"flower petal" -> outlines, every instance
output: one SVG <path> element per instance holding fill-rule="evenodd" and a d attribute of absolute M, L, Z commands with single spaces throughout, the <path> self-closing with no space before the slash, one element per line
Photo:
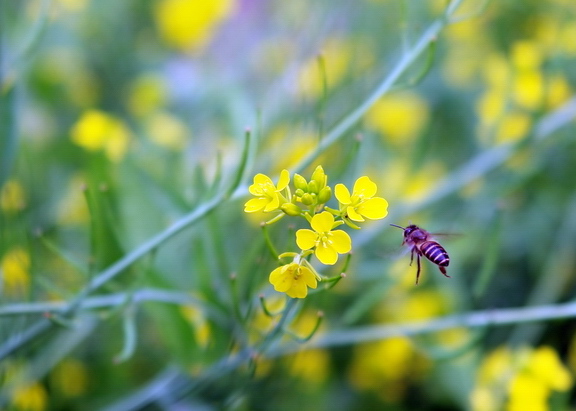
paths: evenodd
<path fill-rule="evenodd" d="M 358 206 L 356 211 L 367 218 L 372 219 L 380 219 L 385 217 L 388 213 L 388 202 L 384 199 L 379 197 L 375 197 L 365 201 Z"/>
<path fill-rule="evenodd" d="M 279 208 L 280 202 L 278 195 L 275 192 L 272 197 L 268 199 L 267 198 L 268 203 L 265 207 L 263 211 L 268 212 L 275 210 Z"/>
<path fill-rule="evenodd" d="M 357 211 L 355 207 L 349 206 L 348 206 L 346 210 L 347 216 L 353 221 L 361 222 L 365 221 L 363 217 Z"/>
<path fill-rule="evenodd" d="M 347 187 L 342 184 L 337 184 L 335 187 L 335 196 L 340 203 L 346 205 L 351 203 L 351 198 L 350 193 Z"/>
<path fill-rule="evenodd" d="M 322 211 L 324 212 L 317 214 L 312 218 L 311 225 L 314 230 L 319 233 L 329 232 L 332 228 L 334 223 L 334 216 L 330 213 L 326 211 Z"/>
<path fill-rule="evenodd" d="M 366 198 L 371 198 L 376 194 L 377 190 L 377 185 L 373 182 L 366 176 L 362 176 L 356 180 L 353 190 L 354 194 L 362 195 Z"/>
<path fill-rule="evenodd" d="M 269 277 L 269 282 L 273 285 L 275 290 L 279 292 L 285 292 L 289 290 L 293 286 L 294 280 L 293 272 L 289 269 L 291 264 L 289 264 L 277 268 L 272 271 Z"/>
<path fill-rule="evenodd" d="M 328 245 L 324 244 L 319 244 L 315 251 L 315 254 L 319 261 L 326 265 L 332 265 L 336 263 L 338 258 L 338 254 L 334 248 Z"/>
<path fill-rule="evenodd" d="M 298 246 L 303 250 L 307 250 L 315 247 L 317 238 L 318 238 L 318 234 L 312 230 L 306 229 L 301 229 L 296 232 L 296 241 Z"/>
<path fill-rule="evenodd" d="M 331 239 L 331 244 L 335 251 L 341 254 L 348 253 L 351 249 L 351 239 L 349 235 L 345 231 L 341 230 L 336 230 L 331 232 L 330 241 Z"/>
<path fill-rule="evenodd" d="M 316 277 L 312 271 L 308 268 L 303 266 L 301 266 L 300 271 L 300 275 L 301 275 L 300 279 L 302 279 L 308 287 L 316 289 L 317 285 L 317 281 Z"/>
<path fill-rule="evenodd" d="M 285 169 L 284 168 L 281 172 L 277 186 L 276 191 L 280 191 L 286 188 L 288 185 L 290 181 L 290 176 L 289 172 Z"/>
<path fill-rule="evenodd" d="M 305 282 L 300 279 L 293 281 L 292 287 L 288 290 L 286 292 L 287 295 L 293 298 L 304 298 L 307 296 L 308 290 L 306 285 Z"/>
<path fill-rule="evenodd" d="M 245 203 L 245 206 L 244 211 L 248 213 L 250 213 L 262 210 L 268 203 L 269 199 L 262 197 L 258 198 L 254 198 Z"/>
<path fill-rule="evenodd" d="M 263 185 L 261 186 L 272 185 L 273 187 L 273 183 L 271 179 L 267 175 L 260 173 L 259 173 L 254 176 L 254 184 L 257 185 Z"/>

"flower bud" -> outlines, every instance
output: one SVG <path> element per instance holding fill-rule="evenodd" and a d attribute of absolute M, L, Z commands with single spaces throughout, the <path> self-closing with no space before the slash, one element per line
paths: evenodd
<path fill-rule="evenodd" d="M 300 197 L 302 197 L 305 193 L 305 191 L 301 189 L 296 189 L 294 195 L 299 198 Z"/>
<path fill-rule="evenodd" d="M 311 180 L 308 184 L 308 192 L 311 193 L 318 193 L 320 189 L 320 183 L 315 180 Z"/>
<path fill-rule="evenodd" d="M 327 181 L 327 177 L 324 172 L 324 171 L 321 165 L 317 166 L 313 173 L 311 177 L 311 181 L 316 181 L 320 190 L 322 188 L 326 185 Z"/>
<path fill-rule="evenodd" d="M 293 177 L 293 182 L 296 189 L 298 189 L 306 191 L 307 189 L 307 182 L 304 177 L 296 173 L 295 173 Z"/>
<path fill-rule="evenodd" d="M 301 214 L 302 210 L 296 205 L 292 203 L 285 203 L 279 208 L 286 214 L 290 216 L 298 216 Z"/>
<path fill-rule="evenodd" d="M 325 186 L 327 187 L 322 188 L 319 193 L 318 196 L 318 203 L 320 204 L 324 204 L 328 202 L 330 200 L 331 196 L 331 189 L 329 186 Z"/>
<path fill-rule="evenodd" d="M 308 206 L 315 204 L 316 196 L 309 193 L 306 193 L 302 196 L 301 201 L 302 203 Z"/>

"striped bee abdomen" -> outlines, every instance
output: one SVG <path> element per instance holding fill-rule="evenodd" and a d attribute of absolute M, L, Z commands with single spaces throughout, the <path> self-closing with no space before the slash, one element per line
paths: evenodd
<path fill-rule="evenodd" d="M 433 241 L 425 241 L 419 246 L 420 250 L 425 257 L 435 264 L 442 267 L 448 267 L 450 260 L 448 254 L 444 248 L 437 242 Z"/>

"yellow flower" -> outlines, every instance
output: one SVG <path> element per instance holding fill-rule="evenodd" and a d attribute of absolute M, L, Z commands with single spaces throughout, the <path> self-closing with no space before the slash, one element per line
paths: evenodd
<path fill-rule="evenodd" d="M 53 369 L 50 376 L 50 386 L 52 387 L 61 394 L 66 397 L 78 397 L 85 393 L 89 385 L 89 374 L 86 365 L 76 359 L 70 358 L 66 358 Z"/>
<path fill-rule="evenodd" d="M 71 131 L 72 141 L 78 145 L 90 151 L 95 151 L 104 150 L 109 159 L 114 161 L 118 161 L 122 159 L 127 150 L 130 134 L 123 122 L 113 116 L 98 110 L 87 110 L 81 117 L 73 127 Z"/>
<path fill-rule="evenodd" d="M 8 251 L 3 257 L 0 263 L 0 279 L 4 288 L 3 292 L 5 295 L 16 296 L 22 295 L 24 293 L 29 289 L 30 281 L 30 274 L 29 274 L 31 262 L 28 252 L 21 248 L 17 247 Z"/>
<path fill-rule="evenodd" d="M 160 34 L 167 43 L 181 50 L 196 49 L 202 48 L 210 39 L 218 25 L 232 13 L 235 1 L 231 0 L 162 0 L 155 9 L 155 18 Z"/>
<path fill-rule="evenodd" d="M 366 176 L 362 176 L 355 182 L 352 195 L 350 195 L 349 189 L 342 184 L 335 185 L 335 195 L 341 206 L 341 210 L 346 212 L 346 214 L 351 220 L 360 222 L 365 221 L 364 217 L 371 219 L 379 219 L 384 218 L 387 214 L 388 203 L 385 199 L 378 197 L 374 197 L 377 190 L 377 185 Z"/>
<path fill-rule="evenodd" d="M 417 94 L 409 92 L 403 92 L 385 96 L 375 103 L 366 115 L 366 122 L 370 127 L 379 132 L 386 141 L 395 146 L 409 146 L 422 131 L 428 121 L 429 115 L 429 110 L 427 102 L 422 97 Z"/>
<path fill-rule="evenodd" d="M 248 213 L 256 212 L 262 210 L 266 212 L 277 210 L 281 205 L 281 201 L 286 202 L 285 198 L 279 193 L 283 190 L 287 188 L 290 180 L 290 176 L 288 170 L 282 170 L 277 186 L 275 186 L 270 178 L 263 174 L 257 174 L 254 178 L 254 183 L 249 188 L 249 192 L 256 197 L 246 202 L 244 211 Z"/>
<path fill-rule="evenodd" d="M 272 271 L 269 277 L 270 282 L 276 291 L 285 293 L 292 298 L 304 298 L 307 296 L 308 288 L 306 287 L 317 288 L 317 280 L 315 275 L 309 268 L 294 262 L 293 262 L 277 268 Z"/>
<path fill-rule="evenodd" d="M 0 190 L 0 209 L 6 212 L 13 212 L 21 210 L 25 207 L 26 203 L 26 195 L 23 186 L 16 180 L 8 180 Z"/>
<path fill-rule="evenodd" d="M 326 210 L 321 213 L 317 214 L 312 217 L 311 224 L 313 230 L 305 229 L 298 230 L 296 234 L 298 246 L 303 250 L 315 248 L 315 255 L 323 264 L 332 265 L 336 263 L 338 258 L 338 254 L 348 253 L 351 249 L 351 239 L 347 233 L 341 230 L 332 231 L 334 224 L 334 216 Z"/>
<path fill-rule="evenodd" d="M 27 386 L 18 387 L 13 393 L 11 402 L 14 409 L 18 410 L 35 411 L 42 411 L 46 409 L 48 404 L 48 394 L 44 386 L 38 383 L 33 383 Z"/>

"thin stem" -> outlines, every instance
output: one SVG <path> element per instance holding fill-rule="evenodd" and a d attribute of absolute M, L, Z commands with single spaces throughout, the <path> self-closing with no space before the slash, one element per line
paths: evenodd
<path fill-rule="evenodd" d="M 314 150 L 301 160 L 299 164 L 294 167 L 294 172 L 300 172 L 312 164 L 318 155 L 325 151 L 328 147 L 338 141 L 353 125 L 357 123 L 368 110 L 373 106 L 375 102 L 391 89 L 392 87 L 422 53 L 429 47 L 430 43 L 436 41 L 438 35 L 447 23 L 449 19 L 459 6 L 463 0 L 455 0 L 448 5 L 445 15 L 440 19 L 435 21 L 421 36 L 411 49 L 403 56 L 395 67 L 367 99 L 335 126 L 320 142 Z"/>
<path fill-rule="evenodd" d="M 533 307 L 511 308 L 492 310 L 475 311 L 464 314 L 452 315 L 430 320 L 391 325 L 383 325 L 360 327 L 338 330 L 324 334 L 305 346 L 288 345 L 278 348 L 269 354 L 270 358 L 290 354 L 303 349 L 313 349 L 355 344 L 387 339 L 402 336 L 412 336 L 438 332 L 443 330 L 461 327 L 476 328 L 534 322 L 576 317 L 576 302 L 562 304 L 544 305 Z"/>

